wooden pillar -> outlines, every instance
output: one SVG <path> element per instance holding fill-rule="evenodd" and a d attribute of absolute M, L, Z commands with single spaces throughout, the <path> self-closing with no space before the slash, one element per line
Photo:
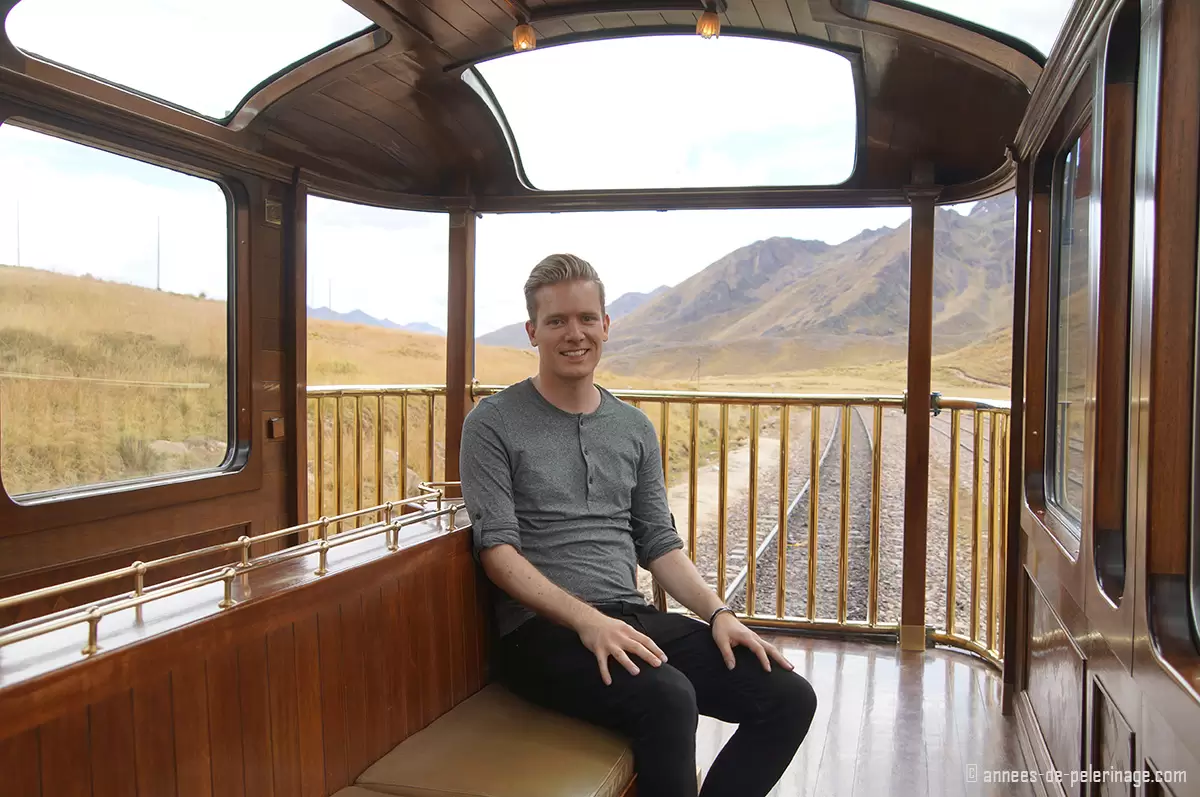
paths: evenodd
<path fill-rule="evenodd" d="M 929 185 L 930 180 L 919 181 L 908 189 L 911 207 L 910 278 L 907 378 L 904 535 L 900 645 L 903 650 L 924 650 L 926 646 L 925 602 L 928 513 L 929 445 L 933 293 L 934 205 L 939 189 Z"/>
<path fill-rule="evenodd" d="M 308 468 L 307 439 L 308 417 L 307 386 L 307 273 L 306 259 L 307 224 L 307 187 L 300 178 L 298 169 L 285 201 L 284 214 L 285 224 L 283 269 L 285 350 L 289 353 L 284 362 L 284 390 L 282 407 L 285 419 L 286 453 L 292 474 L 288 491 L 289 516 L 287 520 L 288 526 L 308 522 Z M 307 541 L 298 538 L 288 544 Z"/>
<path fill-rule="evenodd" d="M 445 479 L 456 482 L 459 478 L 458 458 L 463 421 L 473 405 L 471 387 L 474 376 L 474 287 L 476 214 L 472 208 L 452 210 L 450 214 L 447 340 Z"/>
<path fill-rule="evenodd" d="M 1002 713 L 1012 716 L 1014 696 L 1018 690 L 1019 640 L 1023 638 L 1019 597 L 1021 592 L 1021 514 L 1024 497 L 1023 471 L 1025 363 L 1026 300 L 1028 283 L 1031 188 L 1032 166 L 1018 162 L 1017 173 L 1014 248 L 1014 286 L 1012 340 L 1011 402 L 1009 430 L 1007 517 L 1004 582 L 1004 627 L 1002 681 Z"/>

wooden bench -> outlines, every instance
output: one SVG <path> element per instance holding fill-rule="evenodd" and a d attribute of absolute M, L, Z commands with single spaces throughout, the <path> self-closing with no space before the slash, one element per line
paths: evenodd
<path fill-rule="evenodd" d="M 486 590 L 470 549 L 470 533 L 425 521 L 402 530 L 399 551 L 389 551 L 381 534 L 328 550 L 328 573 L 316 577 L 318 557 L 312 554 L 246 572 L 232 579 L 233 607 L 219 608 L 224 586 L 221 581 L 104 617 L 98 629 L 99 652 L 82 656 L 88 635 L 86 623 L 0 648 L 0 766 L 7 796 L 116 795 L 199 797 L 377 797 L 381 794 L 509 797 L 630 797 L 635 793 L 632 756 L 625 741 L 598 729 L 533 707 L 489 682 Z"/>

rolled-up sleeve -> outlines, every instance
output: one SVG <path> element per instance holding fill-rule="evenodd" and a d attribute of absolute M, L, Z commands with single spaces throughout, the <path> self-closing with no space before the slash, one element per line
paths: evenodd
<path fill-rule="evenodd" d="M 673 550 L 683 548 L 683 542 L 676 530 L 671 516 L 667 499 L 659 442 L 653 426 L 647 418 L 643 426 L 641 452 L 637 483 L 633 491 L 631 515 L 632 532 L 639 563 L 643 568 L 647 568 L 656 559 Z"/>
<path fill-rule="evenodd" d="M 483 402 L 469 413 L 464 422 L 460 450 L 460 476 L 463 498 L 472 523 L 474 551 L 477 559 L 482 550 L 506 543 L 521 551 L 519 527 L 515 512 L 512 485 L 512 472 L 502 415 L 490 404 Z"/>

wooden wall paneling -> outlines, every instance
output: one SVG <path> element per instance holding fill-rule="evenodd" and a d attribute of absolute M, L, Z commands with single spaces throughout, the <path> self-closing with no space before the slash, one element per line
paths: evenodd
<path fill-rule="evenodd" d="M 401 623 L 400 589 L 398 579 L 390 578 L 382 585 L 381 594 L 385 644 L 384 657 L 384 669 L 389 708 L 388 721 L 388 745 L 392 748 L 408 736 L 408 719 L 406 701 L 404 660 L 406 644 Z"/>
<path fill-rule="evenodd" d="M 351 783 L 348 766 L 348 735 L 345 684 L 342 655 L 341 612 L 339 604 L 321 606 L 317 614 L 320 678 L 322 745 L 324 756 L 324 775 L 326 792 L 331 794 Z"/>
<path fill-rule="evenodd" d="M 1087 769 L 1091 771 L 1112 771 L 1117 773 L 1132 771 L 1136 766 L 1135 742 L 1133 729 L 1107 691 L 1099 678 L 1094 675 L 1091 680 L 1090 712 L 1090 742 L 1087 746 Z M 1133 797 L 1133 786 L 1109 780 L 1103 780 L 1099 783 L 1092 783 L 1087 790 L 1088 797 Z"/>
<path fill-rule="evenodd" d="M 132 690 L 125 690 L 89 707 L 88 730 L 92 778 L 92 797 L 120 797 L 137 794 L 135 727 L 134 723 Z"/>
<path fill-rule="evenodd" d="M 402 648 L 396 666 L 400 670 L 406 716 L 406 726 L 410 732 L 425 725 L 426 710 L 424 704 L 425 683 L 433 676 L 423 668 L 424 653 L 428 650 L 428 641 L 421 636 L 426 607 L 421 604 L 422 589 L 417 577 L 400 578 L 398 602 L 400 634 L 406 643 Z"/>
<path fill-rule="evenodd" d="M 7 786 L 15 797 L 40 797 L 42 791 L 39 764 L 40 755 L 39 730 L 34 728 L 0 741 L 0 770 Z"/>
<path fill-rule="evenodd" d="M 175 768 L 177 775 L 177 797 L 211 797 L 215 794 L 226 794 L 213 791 L 214 775 L 219 771 L 214 762 L 210 724 L 208 670 L 204 661 L 200 660 L 178 667 L 170 673 Z M 222 750 L 225 749 L 223 740 L 218 740 Z"/>
<path fill-rule="evenodd" d="M 297 793 L 304 797 L 325 797 L 325 776 L 323 762 L 323 740 L 318 615 L 314 613 L 294 623 L 297 699 L 299 772 L 300 787 Z"/>
<path fill-rule="evenodd" d="M 92 764 L 89 749 L 88 709 L 82 706 L 46 723 L 39 728 L 42 794 L 46 797 L 92 797 Z"/>
<path fill-rule="evenodd" d="M 1081 653 L 1074 644 L 1072 632 L 1055 613 L 1053 598 L 1048 598 L 1035 586 L 1031 586 L 1029 611 L 1028 670 L 1025 687 L 1038 727 L 1057 769 L 1064 771 L 1081 770 L 1082 737 L 1084 716 L 1086 664 Z"/>
<path fill-rule="evenodd" d="M 235 695 L 240 704 L 242 729 L 242 753 L 247 797 L 271 797 L 274 793 L 272 750 L 272 731 L 269 701 L 266 640 L 263 636 L 255 635 L 236 648 L 238 687 L 236 692 L 225 696 L 231 700 Z"/>
<path fill-rule="evenodd" d="M 173 797 L 177 795 L 176 782 L 177 778 L 175 745 L 176 729 L 173 721 L 172 680 L 170 671 L 142 682 L 132 693 L 137 789 L 137 794 L 152 797 Z"/>
<path fill-rule="evenodd" d="M 254 763 L 243 760 L 243 721 L 239 703 L 239 665 L 237 652 L 232 646 L 214 652 L 207 660 L 207 690 L 213 795 L 240 797 L 246 795 L 246 769 Z M 250 797 L 259 797 L 251 791 Z"/>
<path fill-rule="evenodd" d="M 361 592 L 356 591 L 341 604 L 342 645 L 342 674 L 346 705 L 347 729 L 347 759 L 349 779 L 352 783 L 371 764 L 368 747 L 368 730 L 366 670 L 365 654 L 363 596 Z"/>
<path fill-rule="evenodd" d="M 386 670 L 386 628 L 385 627 L 381 587 L 371 589 L 364 597 L 364 636 L 365 692 L 367 696 L 367 752 L 373 762 L 390 750 L 389 713 L 392 707 L 388 697 L 388 680 Z"/>
<path fill-rule="evenodd" d="M 436 719 L 452 707 L 452 677 L 453 663 L 450 658 L 450 629 L 447 624 L 438 620 L 438 606 L 445 606 L 443 585 L 448 575 L 448 560 L 440 558 L 435 561 L 425 563 L 420 572 L 428 608 L 422 615 L 425 620 L 424 624 L 429 628 L 431 638 L 429 667 L 427 671 L 431 673 L 432 698 L 432 714 L 427 716 L 428 721 Z"/>
<path fill-rule="evenodd" d="M 42 770 L 25 768 L 22 782 L 46 782 L 45 794 L 146 794 L 193 797 L 301 794 L 325 797 L 352 781 L 365 767 L 465 697 L 468 684 L 483 682 L 479 663 L 468 651 L 484 647 L 482 641 L 469 642 L 462 634 L 482 627 L 472 616 L 467 583 L 478 578 L 466 531 L 458 531 L 397 554 L 384 554 L 354 572 L 333 569 L 326 577 L 311 579 L 311 564 L 300 559 L 247 574 L 245 588 L 258 599 L 140 642 L 107 651 L 66 671 L 53 671 L 32 681 L 23 695 L 20 683 L 5 688 L 0 706 L 0 763 L 23 755 Z M 271 588 L 294 589 L 298 577 L 302 582 L 294 592 L 274 595 Z M 278 566 L 280 571 L 267 581 L 254 581 Z M 421 722 L 408 724 L 413 705 Z M 32 713 L 22 701 L 39 701 Z"/>
<path fill-rule="evenodd" d="M 470 632 L 466 606 L 463 601 L 464 569 L 461 557 L 455 557 L 448 562 L 449 577 L 442 584 L 444 599 L 443 605 L 447 607 L 451 617 L 463 617 L 463 622 L 447 628 L 449 635 L 449 657 L 451 664 L 451 699 L 454 704 L 461 702 L 468 694 L 467 678 L 468 668 L 466 645 L 464 635 Z"/>
<path fill-rule="evenodd" d="M 293 625 L 283 625 L 267 634 L 267 692 L 269 696 L 271 753 L 275 792 L 281 795 L 298 795 L 300 791 L 300 773 L 301 765 L 299 736 L 300 716 L 298 703 L 297 652 Z"/>

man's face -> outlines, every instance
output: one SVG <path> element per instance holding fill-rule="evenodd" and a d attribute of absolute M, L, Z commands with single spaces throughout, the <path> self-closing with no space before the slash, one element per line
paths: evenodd
<path fill-rule="evenodd" d="M 610 319 L 602 310 L 599 288 L 594 282 L 580 280 L 541 287 L 536 294 L 537 324 L 525 322 L 530 343 L 538 348 L 542 372 L 552 374 L 562 379 L 571 380 L 590 378 L 597 366 L 601 355 L 603 342 L 607 341 Z"/>

